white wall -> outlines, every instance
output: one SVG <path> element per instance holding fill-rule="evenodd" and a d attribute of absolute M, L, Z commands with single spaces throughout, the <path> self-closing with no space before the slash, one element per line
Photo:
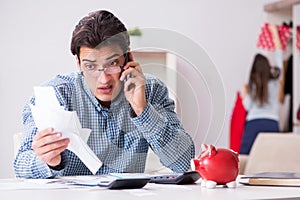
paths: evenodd
<path fill-rule="evenodd" d="M 246 81 L 253 56 L 256 50 L 255 46 L 258 33 L 263 21 L 263 6 L 264 0 L 254 0 L 250 1 L 242 0 L 214 1 L 203 0 L 169 1 L 154 0 L 148 1 L 101 1 L 97 0 L 83 1 L 75 0 L 63 1 L 57 0 L 47 1 L 27 0 L 29 1 L 1 0 L 0 5 L 0 15 L 1 33 L 0 42 L 1 46 L 0 51 L 2 70 L 0 74 L 0 107 L 1 113 L 0 118 L 0 178 L 13 177 L 13 144 L 12 137 L 13 133 L 22 131 L 21 118 L 21 110 L 32 91 L 32 87 L 46 80 L 60 72 L 66 73 L 76 69 L 74 60 L 70 53 L 69 48 L 71 33 L 77 21 L 91 11 L 99 9 L 109 9 L 114 13 L 129 27 L 139 26 L 164 28 L 176 31 L 192 39 L 204 48 L 217 67 L 224 81 L 226 97 L 226 117 L 222 135 L 218 143 L 219 146 L 228 146 L 228 137 L 229 121 L 233 102 L 235 98 L 235 92 L 240 88 L 242 83 Z"/>

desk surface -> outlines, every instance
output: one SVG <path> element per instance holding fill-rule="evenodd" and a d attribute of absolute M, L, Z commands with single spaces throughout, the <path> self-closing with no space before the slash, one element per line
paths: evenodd
<path fill-rule="evenodd" d="M 55 189 L 21 189 L 23 190 L 6 189 L 0 188 L 0 195 L 1 199 L 9 199 L 32 200 L 36 199 L 43 200 L 64 200 L 68 199 L 77 200 L 89 200 L 104 199 L 106 198 L 111 200 L 116 199 L 127 200 L 144 199 L 142 200 L 152 199 L 173 199 L 183 200 L 216 199 L 270 199 L 274 198 L 278 199 L 283 198 L 290 198 L 292 199 L 296 197 L 300 198 L 300 187 L 266 187 L 248 186 L 240 185 L 236 188 L 232 189 L 220 187 L 213 189 L 202 188 L 200 184 L 188 185 L 168 185 L 149 183 L 143 189 L 112 190 L 95 187 L 81 188 Z M 3 185 L 3 180 L 1 180 L 1 181 Z"/>

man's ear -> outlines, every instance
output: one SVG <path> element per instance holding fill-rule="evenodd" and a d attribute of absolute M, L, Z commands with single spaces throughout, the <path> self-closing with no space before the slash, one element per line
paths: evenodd
<path fill-rule="evenodd" d="M 79 58 L 78 55 L 75 55 L 76 62 L 77 68 L 79 71 L 82 71 Z"/>

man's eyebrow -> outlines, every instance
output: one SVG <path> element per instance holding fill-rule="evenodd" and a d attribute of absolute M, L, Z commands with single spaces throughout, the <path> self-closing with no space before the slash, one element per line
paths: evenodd
<path fill-rule="evenodd" d="M 116 57 L 120 57 L 120 54 L 116 53 L 106 58 L 105 60 L 110 60 L 112 58 Z M 84 59 L 81 60 L 83 61 L 92 62 L 96 62 L 96 60 Z"/>
<path fill-rule="evenodd" d="M 96 60 L 83 59 L 81 60 L 83 61 L 92 62 L 96 62 Z"/>
<path fill-rule="evenodd" d="M 115 57 L 120 57 L 120 54 L 116 53 L 112 55 L 105 59 L 108 60 Z"/>

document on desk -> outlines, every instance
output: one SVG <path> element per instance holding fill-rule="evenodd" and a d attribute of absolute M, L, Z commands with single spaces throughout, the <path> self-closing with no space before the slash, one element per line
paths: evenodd
<path fill-rule="evenodd" d="M 88 186 L 82 186 L 73 184 L 63 180 L 55 179 L 1 179 L 0 182 L 0 191 L 7 190 L 40 190 L 59 189 L 84 188 L 88 189 Z"/>
<path fill-rule="evenodd" d="M 102 163 L 99 159 L 89 147 L 87 143 L 91 130 L 89 129 L 82 128 L 76 112 L 74 111 L 66 111 L 59 103 L 56 97 L 55 92 L 53 87 L 34 87 L 35 97 L 36 98 L 35 105 L 30 105 L 33 117 L 38 130 L 42 130 L 50 127 L 54 128 L 55 132 L 61 132 L 63 138 L 69 138 L 70 142 L 67 148 L 78 156 L 81 160 L 94 175 L 102 165 Z"/>

